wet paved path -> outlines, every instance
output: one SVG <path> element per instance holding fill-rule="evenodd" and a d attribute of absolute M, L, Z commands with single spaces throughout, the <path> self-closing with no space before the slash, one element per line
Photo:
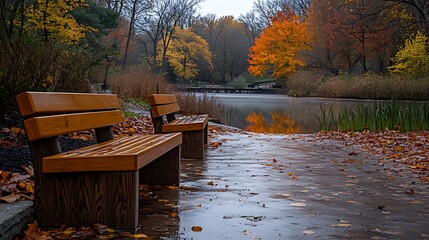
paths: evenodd
<path fill-rule="evenodd" d="M 140 222 L 143 226 L 141 231 L 151 237 L 165 239 L 429 239 L 429 187 L 408 176 L 403 170 L 379 164 L 380 157 L 363 152 L 356 148 L 343 146 L 338 142 L 327 141 L 317 142 L 302 136 L 268 135 L 229 133 L 220 133 L 215 140 L 223 143 L 217 148 L 207 150 L 206 161 L 182 161 L 182 177 L 180 189 L 158 189 L 155 193 L 158 198 L 156 204 L 144 205 L 141 210 Z"/>

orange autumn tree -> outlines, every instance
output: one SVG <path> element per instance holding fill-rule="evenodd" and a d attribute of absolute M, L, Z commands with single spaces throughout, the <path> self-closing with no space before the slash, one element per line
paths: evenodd
<path fill-rule="evenodd" d="M 273 72 L 272 76 L 277 79 L 289 77 L 298 67 L 306 65 L 303 61 L 299 59 L 298 54 L 301 51 L 310 49 L 310 36 L 307 30 L 307 24 L 299 21 L 298 17 L 289 9 L 284 12 L 278 12 L 276 16 L 272 18 L 272 22 L 263 32 L 260 36 L 260 38 L 255 39 L 255 44 L 250 48 L 249 61 L 248 59 L 249 65 L 248 71 L 255 76 L 262 76 L 271 68 L 273 68 Z"/>

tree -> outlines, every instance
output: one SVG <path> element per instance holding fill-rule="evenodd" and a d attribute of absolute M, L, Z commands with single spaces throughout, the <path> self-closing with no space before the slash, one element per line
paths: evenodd
<path fill-rule="evenodd" d="M 150 9 L 151 5 L 151 2 L 146 0 L 133 0 L 130 2 L 124 4 L 127 6 L 128 14 L 128 18 L 129 24 L 127 37 L 125 47 L 124 53 L 122 61 L 122 70 L 124 70 L 127 62 L 129 47 L 130 49 L 130 43 L 135 33 L 135 27 L 137 19 L 137 16 L 143 13 L 144 14 L 146 10 Z"/>
<path fill-rule="evenodd" d="M 429 46 L 428 37 L 419 31 L 414 37 L 415 38 L 411 37 L 405 41 L 405 46 L 398 51 L 393 59 L 394 64 L 389 69 L 390 74 L 395 74 L 402 75 L 415 78 L 423 74 L 428 74 L 429 70 Z"/>
<path fill-rule="evenodd" d="M 175 35 L 171 38 L 170 46 L 166 54 L 167 59 L 173 70 L 176 75 L 183 79 L 191 79 L 196 77 L 199 73 L 198 64 L 200 62 L 204 63 L 208 68 L 212 68 L 211 57 L 211 53 L 208 46 L 207 42 L 199 36 L 192 32 L 191 29 L 182 29 L 176 26 Z"/>
<path fill-rule="evenodd" d="M 102 35 L 107 33 L 109 28 L 114 27 L 119 15 L 94 4 L 86 4 L 84 0 L 1 0 L 0 5 L 0 113 L 0 123 L 4 115 L 14 110 L 14 100 L 17 93 L 28 90 L 39 91 L 90 91 L 88 79 L 91 68 L 97 60 L 97 54 L 103 53 L 107 44 L 102 42 Z M 95 29 L 99 31 L 89 31 Z"/>
<path fill-rule="evenodd" d="M 80 7 L 88 7 L 84 0 L 37 0 L 35 4 L 32 7 L 28 8 L 26 17 L 27 19 L 25 26 L 26 30 L 42 30 L 45 41 L 46 43 L 51 38 L 55 38 L 62 42 L 69 44 L 76 44 L 81 39 L 85 37 L 85 32 L 93 30 L 93 29 L 87 26 L 79 24 L 71 14 L 72 11 Z"/>
<path fill-rule="evenodd" d="M 246 60 L 249 53 L 248 49 L 250 46 L 247 41 L 245 34 L 242 30 L 244 25 L 233 18 L 233 16 L 225 16 L 218 18 L 214 15 L 206 15 L 208 16 L 197 18 L 194 24 L 195 33 L 199 35 L 208 42 L 210 50 L 213 56 L 213 76 L 209 76 L 212 83 L 225 84 L 227 80 L 231 80 L 236 76 L 246 71 L 247 67 L 247 62 Z"/>
<path fill-rule="evenodd" d="M 350 73 L 355 72 L 358 70 L 362 72 L 370 71 L 377 72 L 385 72 L 388 64 L 402 35 L 409 30 L 408 23 L 409 14 L 403 11 L 405 7 L 397 5 L 393 6 L 383 1 L 373 0 L 358 0 L 354 1 L 342 0 L 313 0 L 308 16 L 307 22 L 309 26 L 309 30 L 314 37 L 312 54 L 313 60 L 320 68 L 338 72 L 338 70 L 344 70 Z"/>
<path fill-rule="evenodd" d="M 260 37 L 256 39 L 255 44 L 250 48 L 249 61 L 248 59 L 249 65 L 248 71 L 255 76 L 263 76 L 272 66 L 274 73 L 271 75 L 277 79 L 289 77 L 291 73 L 295 72 L 298 67 L 305 65 L 303 61 L 298 58 L 298 53 L 301 51 L 310 49 L 310 37 L 308 33 L 306 24 L 298 21 L 298 17 L 294 13 L 289 10 L 285 12 L 278 12 L 276 16 L 273 18 L 272 22 L 263 32 Z"/>
<path fill-rule="evenodd" d="M 420 30 L 427 34 L 429 33 L 429 1 L 427 0 L 385 0 L 383 1 L 403 4 L 408 6 L 415 11 L 409 11 L 414 14 L 415 18 L 415 22 L 418 26 Z"/>
<path fill-rule="evenodd" d="M 251 11 L 239 17 L 237 20 L 244 24 L 244 29 L 248 37 L 250 44 L 254 44 L 254 41 L 264 29 L 271 23 L 271 19 L 276 15 L 278 11 L 286 11 L 286 9 L 289 9 L 299 16 L 305 16 L 312 0 L 256 0 Z"/>
<path fill-rule="evenodd" d="M 178 25 L 179 27 L 185 28 L 188 21 L 195 13 L 195 7 L 203 0 L 160 0 L 154 2 L 149 10 L 142 13 L 142 16 L 137 16 L 136 25 L 139 31 L 143 32 L 149 39 L 149 43 L 144 47 L 147 49 L 146 55 L 147 63 L 149 64 L 153 71 L 159 70 L 159 74 L 166 71 L 166 53 L 169 47 L 170 41 L 174 35 L 174 31 Z M 157 54 L 161 53 L 161 61 L 158 61 Z"/>

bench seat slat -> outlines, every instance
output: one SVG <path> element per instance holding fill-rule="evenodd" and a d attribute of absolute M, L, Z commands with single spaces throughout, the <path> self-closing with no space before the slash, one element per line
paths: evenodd
<path fill-rule="evenodd" d="M 186 116 L 175 120 L 162 126 L 162 131 L 165 132 L 169 132 L 188 131 L 194 131 L 203 130 L 206 126 L 208 122 L 208 116 L 207 114 L 205 115 Z"/>
<path fill-rule="evenodd" d="M 119 141 L 114 140 L 59 154 L 43 158 L 43 173 L 74 172 L 103 171 L 133 171 L 137 170 L 151 162 L 175 147 L 182 143 L 182 138 L 181 133 L 173 133 L 171 134 L 147 135 L 139 135 L 131 137 L 126 137 L 119 139 Z M 129 148 L 121 146 L 128 146 L 128 142 L 132 142 L 133 147 Z M 115 152 L 110 150 L 121 148 L 120 152 Z"/>
<path fill-rule="evenodd" d="M 112 111 L 107 111 L 83 113 L 67 114 L 48 116 L 36 117 L 25 120 L 24 123 L 29 141 L 38 140 L 36 139 L 51 137 L 82 130 L 104 127 L 125 121 L 120 110 L 114 110 Z"/>
<path fill-rule="evenodd" d="M 119 109 L 120 105 L 119 101 L 116 95 L 112 94 L 81 94 L 77 93 L 47 92 L 25 92 L 17 95 L 17 101 L 19 105 L 22 116 L 37 115 L 63 114 L 65 113 L 80 112 L 97 111 Z"/>

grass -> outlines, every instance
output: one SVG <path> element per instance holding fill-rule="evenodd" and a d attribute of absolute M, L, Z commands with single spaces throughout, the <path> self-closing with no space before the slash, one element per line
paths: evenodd
<path fill-rule="evenodd" d="M 392 100 L 369 105 L 367 104 L 361 104 L 354 108 L 348 108 L 341 110 L 336 116 L 331 109 L 327 111 L 321 107 L 319 120 L 322 130 L 358 131 L 369 130 L 373 131 L 384 130 L 399 130 L 403 132 L 421 130 L 429 130 L 429 103 L 417 102 L 403 102 Z M 333 126 L 328 123 L 336 121 L 337 129 Z"/>
<path fill-rule="evenodd" d="M 125 117 L 141 117 L 141 115 L 130 111 L 124 111 L 123 113 Z"/>
<path fill-rule="evenodd" d="M 333 108 L 334 104 L 332 104 L 328 110 L 327 112 L 325 109 L 321 104 L 320 107 L 320 115 L 318 118 L 319 123 L 321 128 L 321 130 L 325 131 L 332 130 L 334 127 L 336 123 L 336 119 L 334 115 Z"/>
<path fill-rule="evenodd" d="M 132 98 L 123 98 L 122 100 L 128 103 L 134 104 L 145 108 L 149 109 L 150 107 L 149 103 L 146 101 L 136 99 Z"/>

